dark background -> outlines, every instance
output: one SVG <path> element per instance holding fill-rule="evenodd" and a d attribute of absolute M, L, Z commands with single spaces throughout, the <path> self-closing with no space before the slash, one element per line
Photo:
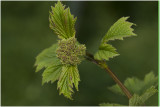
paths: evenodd
<path fill-rule="evenodd" d="M 89 62 L 85 61 L 79 66 L 81 81 L 79 85 L 79 91 L 74 93 L 73 98 L 74 98 L 73 102 L 61 95 L 59 96 L 56 83 L 52 84 L 48 83 L 43 86 L 41 85 L 42 77 L 42 71 L 35 74 L 35 66 L 34 68 L 35 57 L 44 49 L 50 46 L 57 41 L 57 37 L 49 27 L 49 23 L 48 19 L 50 6 L 54 6 L 54 2 L 23 2 L 2 2 L 1 3 L 1 28 L 2 44 L 2 67 L 1 71 L 2 77 L 1 91 L 2 105 L 11 105 L 16 106 L 21 105 L 25 106 L 34 105 L 40 106 L 41 105 L 47 106 L 58 105 L 64 106 L 65 105 L 80 105 L 93 106 L 105 102 L 125 104 L 128 105 L 128 99 L 124 96 L 117 96 L 106 88 L 115 84 L 109 75 L 97 66 Z M 101 39 L 105 34 L 111 25 L 123 16 L 130 16 L 129 21 L 133 22 L 138 25 L 134 27 L 135 33 L 139 36 L 135 37 L 125 38 L 124 41 L 115 41 L 109 42 L 114 46 L 121 55 L 112 59 L 107 63 L 111 69 L 119 78 L 122 82 L 128 77 L 135 76 L 143 80 L 145 74 L 153 70 L 156 75 L 158 74 L 158 2 L 154 1 L 146 2 L 119 2 L 115 1 L 93 2 L 80 2 L 76 1 L 74 2 L 62 2 L 71 8 L 71 13 L 78 17 L 76 24 L 76 28 L 77 32 L 76 35 L 80 43 L 86 44 L 88 51 L 92 53 L 96 52 Z M 158 105 L 158 94 L 156 94 L 147 101 L 147 105 Z"/>

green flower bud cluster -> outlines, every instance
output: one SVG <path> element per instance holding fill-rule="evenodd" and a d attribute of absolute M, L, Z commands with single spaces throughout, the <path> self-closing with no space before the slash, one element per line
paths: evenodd
<path fill-rule="evenodd" d="M 77 41 L 75 37 L 72 37 L 68 39 L 63 39 L 58 41 L 58 45 L 59 45 L 56 51 L 58 59 L 59 57 L 60 59 L 62 64 L 66 64 L 75 65 L 80 64 L 80 62 L 81 62 L 83 58 L 82 56 L 84 56 L 86 51 L 86 49 L 85 45 L 81 45 L 77 43 Z"/>

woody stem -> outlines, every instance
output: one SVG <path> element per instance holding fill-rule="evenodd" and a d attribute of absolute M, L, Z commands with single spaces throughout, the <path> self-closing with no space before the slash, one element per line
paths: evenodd
<path fill-rule="evenodd" d="M 106 64 L 106 62 L 102 60 L 96 60 L 93 55 L 87 52 L 85 58 L 89 61 L 94 63 L 106 71 L 112 78 L 119 86 L 127 97 L 128 97 L 129 100 L 132 96 L 130 92 L 128 90 L 117 77 L 109 68 Z"/>

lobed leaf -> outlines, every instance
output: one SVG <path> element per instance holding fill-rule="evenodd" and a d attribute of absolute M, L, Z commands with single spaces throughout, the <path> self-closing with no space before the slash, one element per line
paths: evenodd
<path fill-rule="evenodd" d="M 42 76 L 42 86 L 44 83 L 48 83 L 50 80 L 51 82 L 52 83 L 57 80 L 58 80 L 59 76 L 60 76 L 62 64 L 61 64 L 59 59 L 56 57 L 56 53 L 55 52 L 57 48 L 58 45 L 57 44 L 53 44 L 52 46 L 42 51 L 36 58 L 35 66 L 37 66 L 36 71 L 37 72 L 41 70 L 42 68 L 46 68 L 43 73 Z"/>
<path fill-rule="evenodd" d="M 129 101 L 129 106 L 138 106 L 142 104 L 142 100 L 140 96 L 136 94 L 135 93 Z"/>
<path fill-rule="evenodd" d="M 75 66 L 67 65 L 69 66 L 65 65 L 62 67 L 62 71 L 60 75 L 57 87 L 59 89 L 60 93 L 61 94 L 62 94 L 66 97 L 72 100 L 73 87 L 73 83 L 78 92 L 78 84 L 80 80 L 79 72 L 77 68 L 77 66 Z"/>
<path fill-rule="evenodd" d="M 109 90 L 117 94 L 121 95 L 125 95 L 121 89 L 121 88 L 116 84 L 110 87 L 108 87 Z"/>
<path fill-rule="evenodd" d="M 49 67 L 47 67 L 44 71 L 42 75 L 43 79 L 42 77 L 42 86 L 44 83 L 48 83 L 50 80 L 51 82 L 52 83 L 59 79 L 62 69 L 62 64 L 58 64 L 60 65 L 53 65 Z"/>
<path fill-rule="evenodd" d="M 58 35 L 58 37 L 62 39 L 65 38 L 65 39 L 75 36 L 75 32 L 76 32 L 74 27 L 75 25 L 76 19 L 78 18 L 74 18 L 74 17 L 71 13 L 69 8 L 66 8 L 65 10 L 65 5 L 63 5 L 59 0 L 56 5 L 55 3 L 55 7 L 51 7 L 52 11 L 51 9 L 51 12 L 49 12 L 50 16 L 49 14 L 49 19 L 50 25 L 49 25 L 52 30 Z"/>
<path fill-rule="evenodd" d="M 134 29 L 130 27 L 133 25 L 136 25 L 130 22 L 126 21 L 129 17 L 123 17 L 121 18 L 117 21 L 117 22 L 113 24 L 106 34 L 102 40 L 103 44 L 104 42 L 108 42 L 110 40 L 115 40 L 116 39 L 123 40 L 124 37 L 135 36 L 137 35 L 134 33 L 133 34 Z"/>
<path fill-rule="evenodd" d="M 153 95 L 157 92 L 159 91 L 156 89 L 155 90 L 155 86 L 152 86 L 148 89 L 140 96 L 136 94 L 132 95 L 134 96 L 129 100 L 129 106 L 140 106 L 144 105 L 147 100 Z"/>
<path fill-rule="evenodd" d="M 51 65 L 55 65 L 59 59 L 56 57 L 56 53 L 55 52 L 58 46 L 57 44 L 53 44 L 52 46 L 42 51 L 36 58 L 35 66 L 38 66 L 36 68 L 36 72 L 40 71 L 41 69 L 45 67 L 45 68 L 51 66 Z"/>
<path fill-rule="evenodd" d="M 131 93 L 142 94 L 144 91 L 152 86 L 157 86 L 158 84 L 158 76 L 155 76 L 153 72 L 149 72 L 151 73 L 146 74 L 144 80 L 141 80 L 135 77 L 129 78 L 126 79 L 124 83 L 124 84 L 128 89 Z M 118 85 L 116 85 L 118 84 L 114 85 L 108 88 L 110 90 L 115 93 L 122 95 L 124 95 L 124 94 Z"/>
<path fill-rule="evenodd" d="M 142 101 L 144 104 L 145 102 L 146 101 L 152 96 L 159 91 L 156 89 L 155 90 L 155 86 L 151 86 L 150 88 L 145 91 L 146 92 L 141 95 Z"/>
<path fill-rule="evenodd" d="M 112 45 L 106 44 L 102 44 L 99 48 L 99 50 L 95 53 L 94 58 L 100 60 L 104 60 L 102 59 L 109 60 L 109 58 L 112 58 L 119 55 L 116 51 L 116 50 Z"/>
<path fill-rule="evenodd" d="M 124 37 L 135 36 L 137 35 L 134 33 L 133 32 L 134 29 L 131 28 L 132 25 L 136 25 L 130 22 L 126 21 L 129 17 L 123 17 L 121 18 L 117 21 L 117 22 L 113 24 L 106 34 L 102 39 L 101 43 L 99 47 L 99 50 L 95 53 L 94 57 L 96 58 L 94 59 L 103 60 L 109 60 L 109 58 L 112 58 L 119 55 L 116 51 L 116 49 L 112 46 L 106 43 L 110 40 L 114 40 L 116 39 L 123 40 Z"/>
<path fill-rule="evenodd" d="M 145 102 L 153 95 L 157 92 L 159 91 L 156 89 L 155 90 L 155 86 L 152 86 L 149 88 L 144 92 L 143 93 L 140 97 L 138 94 L 134 94 L 130 100 L 129 101 L 129 106 L 144 106 Z M 103 103 L 99 105 L 102 106 L 125 106 L 123 105 L 113 103 L 112 104 L 110 103 Z"/>

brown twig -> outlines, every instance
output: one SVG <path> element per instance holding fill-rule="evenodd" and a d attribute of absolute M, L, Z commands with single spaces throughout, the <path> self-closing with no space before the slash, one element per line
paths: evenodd
<path fill-rule="evenodd" d="M 129 99 L 133 96 L 131 94 L 128 90 L 117 77 L 109 68 L 106 64 L 106 62 L 102 60 L 96 60 L 93 55 L 87 52 L 85 58 L 90 61 L 94 63 L 104 69 L 105 69 L 106 72 L 109 73 L 109 74 L 112 78 L 119 86 L 128 98 Z"/>

